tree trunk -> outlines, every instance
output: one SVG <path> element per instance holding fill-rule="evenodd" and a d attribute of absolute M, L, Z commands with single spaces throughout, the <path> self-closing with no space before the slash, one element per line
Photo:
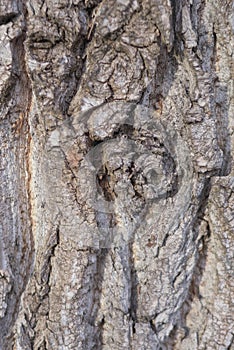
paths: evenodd
<path fill-rule="evenodd" d="M 0 101 L 1 111 L 0 134 L 1 213 L 0 234 L 0 350 L 134 349 L 223 350 L 234 349 L 233 320 L 234 309 L 231 303 L 234 291 L 233 279 L 234 183 L 231 162 L 233 115 L 233 9 L 231 0 L 0 0 L 0 40 L 1 62 Z"/>

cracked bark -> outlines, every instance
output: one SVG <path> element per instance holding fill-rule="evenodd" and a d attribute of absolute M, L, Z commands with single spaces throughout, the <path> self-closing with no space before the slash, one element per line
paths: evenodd
<path fill-rule="evenodd" d="M 233 334 L 233 237 L 234 217 L 232 152 L 233 142 L 233 48 L 232 1 L 170 0 L 2 0 L 0 6 L 0 143 L 0 195 L 0 350 L 53 349 L 140 349 L 221 350 L 234 349 Z"/>

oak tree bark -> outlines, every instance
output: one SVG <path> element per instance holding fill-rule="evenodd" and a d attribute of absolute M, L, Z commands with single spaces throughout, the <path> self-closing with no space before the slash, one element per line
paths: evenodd
<path fill-rule="evenodd" d="M 234 182 L 231 153 L 233 145 L 233 2 L 228 0 L 1 0 L 0 5 L 0 146 L 0 350 L 138 349 L 223 350 L 234 349 L 233 310 L 232 300 L 234 292 L 233 278 Z"/>

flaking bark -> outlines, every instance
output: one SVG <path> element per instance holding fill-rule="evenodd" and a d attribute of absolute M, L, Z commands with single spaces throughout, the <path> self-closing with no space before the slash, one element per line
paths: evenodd
<path fill-rule="evenodd" d="M 223 350 L 234 349 L 233 320 L 233 281 L 234 181 L 231 155 L 233 144 L 233 2 L 226 0 L 27 0 L 2 0 L 0 4 L 0 179 L 0 244 L 0 350 L 138 349 Z"/>

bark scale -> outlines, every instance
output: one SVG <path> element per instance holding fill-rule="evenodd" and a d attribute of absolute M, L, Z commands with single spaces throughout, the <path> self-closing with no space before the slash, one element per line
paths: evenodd
<path fill-rule="evenodd" d="M 0 349 L 55 349 L 178 349 L 183 350 L 234 349 L 233 322 L 233 238 L 234 216 L 232 152 L 233 141 L 233 5 L 229 0 L 159 0 L 2 0 L 0 7 L 0 106 L 1 110 L 0 129 L 1 214 L 0 233 Z"/>

